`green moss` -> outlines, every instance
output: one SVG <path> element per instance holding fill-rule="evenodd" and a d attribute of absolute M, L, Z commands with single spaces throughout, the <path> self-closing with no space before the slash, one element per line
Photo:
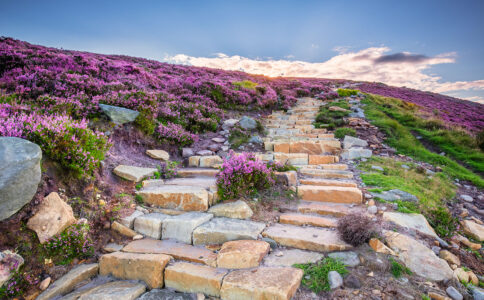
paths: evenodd
<path fill-rule="evenodd" d="M 243 81 L 239 81 L 231 83 L 238 89 L 239 88 L 244 88 L 252 90 L 256 90 L 256 88 L 258 84 L 249 80 L 245 80 Z"/>
<path fill-rule="evenodd" d="M 337 128 L 334 132 L 334 136 L 337 138 L 341 139 L 348 135 L 351 136 L 356 136 L 356 130 L 352 128 L 346 127 L 340 127 L 342 128 Z"/>
<path fill-rule="evenodd" d="M 328 273 L 331 271 L 336 271 L 342 275 L 349 273 L 346 269 L 344 264 L 338 260 L 328 257 L 316 263 L 312 264 L 295 264 L 294 267 L 302 269 L 304 273 L 302 280 L 302 284 L 310 289 L 315 293 L 319 293 L 323 291 L 329 291 L 330 289 L 328 278 Z"/>
<path fill-rule="evenodd" d="M 404 274 L 412 275 L 412 272 L 406 267 L 396 261 L 391 257 L 390 258 L 391 267 L 391 271 L 392 275 L 396 278 L 399 278 Z"/>
<path fill-rule="evenodd" d="M 359 91 L 358 90 L 348 89 L 338 89 L 337 92 L 340 97 L 347 97 L 353 95 L 357 95 Z"/>

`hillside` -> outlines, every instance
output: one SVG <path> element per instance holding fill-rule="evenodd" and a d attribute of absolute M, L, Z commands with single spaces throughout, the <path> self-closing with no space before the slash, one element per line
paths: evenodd
<path fill-rule="evenodd" d="M 0 298 L 51 299 L 114 296 L 120 299 L 161 299 L 178 296 L 187 299 L 210 297 L 223 299 L 268 297 L 276 299 L 367 299 L 444 299 L 445 295 L 479 299 L 484 281 L 484 105 L 438 94 L 376 83 L 334 79 L 268 77 L 240 72 L 169 64 L 141 58 L 48 48 L 9 38 L 0 38 L 0 246 Z"/>

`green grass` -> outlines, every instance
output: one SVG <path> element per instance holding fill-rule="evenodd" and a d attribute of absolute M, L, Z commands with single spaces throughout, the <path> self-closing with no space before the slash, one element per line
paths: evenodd
<path fill-rule="evenodd" d="M 334 136 L 339 139 L 341 139 L 345 137 L 347 135 L 352 136 L 356 136 L 356 130 L 352 128 L 346 127 L 340 127 L 342 128 L 337 128 L 334 132 Z"/>
<path fill-rule="evenodd" d="M 412 275 L 412 272 L 406 267 L 396 261 L 391 257 L 390 258 L 391 268 L 390 270 L 392 274 L 395 278 L 399 278 L 404 274 Z"/>
<path fill-rule="evenodd" d="M 247 143 L 249 140 L 249 133 L 245 130 L 237 126 L 235 126 L 230 132 L 230 136 L 228 137 L 228 141 L 230 142 L 233 149 L 237 149 L 239 147 L 243 144 Z"/>
<path fill-rule="evenodd" d="M 380 128 L 387 136 L 386 143 L 396 149 L 398 153 L 404 154 L 418 160 L 430 163 L 436 166 L 440 166 L 445 174 L 451 177 L 471 182 L 478 187 L 484 188 L 484 179 L 480 176 L 467 168 L 459 164 L 458 161 L 463 162 L 471 168 L 479 172 L 484 169 L 484 154 L 478 147 L 477 143 L 474 138 L 462 131 L 442 128 L 442 124 L 438 121 L 434 120 L 426 120 L 418 116 L 419 112 L 418 107 L 400 100 L 373 95 L 370 95 L 362 102 L 366 104 L 365 108 L 365 114 L 372 124 Z M 443 156 L 429 150 L 411 133 L 414 132 L 421 136 L 426 140 L 445 152 L 450 156 Z"/>
<path fill-rule="evenodd" d="M 337 100 L 339 101 L 334 101 L 327 104 L 321 107 L 317 116 L 316 117 L 314 124 L 316 128 L 326 128 L 331 130 L 335 128 L 340 127 L 346 124 L 343 118 L 348 115 L 349 115 L 350 111 L 348 109 L 350 108 L 348 103 L 344 100 Z M 332 111 L 328 109 L 332 106 L 335 106 L 343 108 L 349 111 Z"/>
<path fill-rule="evenodd" d="M 329 291 L 330 289 L 328 278 L 328 273 L 331 271 L 336 271 L 342 275 L 347 274 L 348 271 L 343 263 L 338 260 L 328 257 L 316 263 L 312 264 L 295 264 L 294 267 L 302 269 L 304 273 L 302 280 L 302 284 L 310 289 L 315 293 L 319 293 L 323 291 Z"/>
<path fill-rule="evenodd" d="M 250 80 L 246 80 L 242 81 L 239 81 L 231 83 L 237 88 L 241 88 L 240 87 L 248 89 L 255 90 L 258 84 L 256 82 L 248 81 Z"/>
<path fill-rule="evenodd" d="M 337 92 L 340 97 L 347 97 L 352 95 L 356 95 L 358 94 L 358 90 L 348 89 L 338 89 Z"/>

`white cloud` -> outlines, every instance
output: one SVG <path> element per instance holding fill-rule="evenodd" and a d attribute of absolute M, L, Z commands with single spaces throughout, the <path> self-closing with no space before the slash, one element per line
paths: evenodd
<path fill-rule="evenodd" d="M 225 69 L 230 70 L 240 70 L 250 73 L 275 77 L 279 76 L 296 77 L 313 77 L 383 82 L 390 85 L 402 86 L 441 93 L 446 93 L 459 90 L 473 90 L 484 91 L 484 80 L 448 82 L 443 82 L 440 76 L 433 74 L 426 74 L 425 71 L 434 65 L 449 63 L 454 63 L 456 59 L 456 53 L 445 53 L 432 57 L 404 52 L 393 54 L 388 54 L 391 49 L 387 47 L 382 46 L 378 47 L 372 47 L 355 52 L 349 52 L 349 47 L 336 47 L 337 55 L 323 62 L 313 63 L 295 60 L 264 60 L 252 59 L 236 55 L 230 56 L 220 53 L 215 57 L 194 57 L 181 54 L 165 57 L 165 60 L 174 63 Z M 471 98 L 475 101 L 480 99 Z"/>

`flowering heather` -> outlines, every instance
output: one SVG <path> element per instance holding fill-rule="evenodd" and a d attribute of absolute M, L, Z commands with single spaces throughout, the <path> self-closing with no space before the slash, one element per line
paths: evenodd
<path fill-rule="evenodd" d="M 264 189 L 269 187 L 275 183 L 275 177 L 272 168 L 268 167 L 266 163 L 256 158 L 253 153 L 247 153 L 235 154 L 232 150 L 223 163 L 220 171 L 217 175 L 217 182 L 218 190 L 221 200 L 233 199 L 253 193 L 260 189 Z"/>
<path fill-rule="evenodd" d="M 161 123 L 155 132 L 155 136 L 161 140 L 163 140 L 183 146 L 192 144 L 193 142 L 198 141 L 199 137 L 195 134 L 192 134 L 188 131 L 187 131 L 180 125 L 169 122 L 165 125 Z"/>
<path fill-rule="evenodd" d="M 383 96 L 396 98 L 413 103 L 422 107 L 427 111 L 431 113 L 438 113 L 438 117 L 448 124 L 460 126 L 474 132 L 484 129 L 484 105 L 469 101 L 462 100 L 448 96 L 405 88 L 392 87 L 379 83 L 364 83 L 355 87 L 363 92 L 375 94 Z"/>
<path fill-rule="evenodd" d="M 72 225 L 60 234 L 53 237 L 44 244 L 44 249 L 46 253 L 46 256 L 52 258 L 57 264 L 68 264 L 75 258 L 83 259 L 92 256 L 94 253 L 93 243 L 87 234 L 90 228 L 86 225 Z"/>

